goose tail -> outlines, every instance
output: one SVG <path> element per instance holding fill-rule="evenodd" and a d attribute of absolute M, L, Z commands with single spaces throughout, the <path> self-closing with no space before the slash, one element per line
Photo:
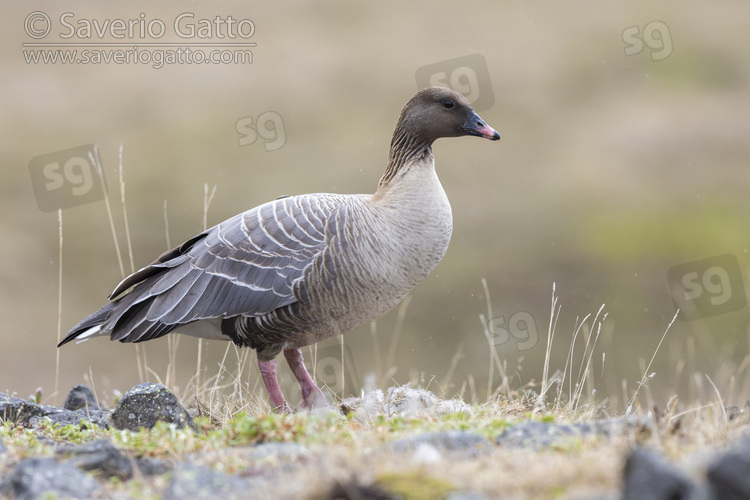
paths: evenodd
<path fill-rule="evenodd" d="M 94 337 L 99 336 L 108 335 L 109 331 L 102 331 L 102 327 L 111 311 L 117 302 L 113 302 L 106 305 L 96 312 L 85 318 L 69 331 L 63 339 L 57 346 L 58 347 L 75 340 L 79 343 Z"/>

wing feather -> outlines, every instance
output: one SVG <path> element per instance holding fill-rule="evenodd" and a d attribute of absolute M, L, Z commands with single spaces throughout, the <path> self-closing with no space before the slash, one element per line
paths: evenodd
<path fill-rule="evenodd" d="M 343 195 L 303 195 L 275 200 L 238 215 L 188 240 L 181 245 L 161 255 L 156 261 L 123 280 L 115 289 L 111 297 L 117 297 L 130 288 L 134 288 L 72 329 L 61 343 L 68 342 L 92 327 L 92 317 L 100 321 L 102 334 L 109 333 L 112 339 L 127 342 L 138 342 L 162 336 L 180 326 L 204 319 L 262 315 L 295 302 L 294 283 L 304 276 L 304 271 L 326 247 L 326 226 L 331 215 L 344 201 Z"/>

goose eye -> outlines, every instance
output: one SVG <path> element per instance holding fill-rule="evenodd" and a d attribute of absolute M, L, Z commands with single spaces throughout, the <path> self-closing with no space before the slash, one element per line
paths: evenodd
<path fill-rule="evenodd" d="M 447 99 L 443 102 L 443 106 L 447 109 L 449 109 L 453 108 L 454 104 L 453 100 Z"/>

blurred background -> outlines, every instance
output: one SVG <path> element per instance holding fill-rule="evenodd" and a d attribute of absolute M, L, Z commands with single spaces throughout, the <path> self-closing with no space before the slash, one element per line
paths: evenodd
<path fill-rule="evenodd" d="M 281 195 L 311 192 L 373 193 L 386 162 L 391 134 L 402 105 L 424 84 L 451 85 L 469 96 L 484 119 L 502 134 L 499 143 L 469 138 L 439 141 L 434 148 L 438 173 L 454 209 L 452 244 L 440 266 L 410 296 L 407 307 L 344 336 L 345 378 L 340 380 L 341 348 L 337 337 L 318 346 L 316 377 L 337 392 L 359 391 L 367 372 L 378 373 L 384 385 L 418 382 L 443 395 L 482 402 L 502 382 L 496 362 L 504 362 L 510 388 L 526 387 L 542 379 L 554 284 L 559 308 L 549 362 L 550 374 L 567 366 L 575 373 L 590 360 L 586 391 L 621 411 L 646 373 L 649 382 L 640 392 L 662 407 L 674 393 L 684 402 L 715 398 L 714 381 L 725 404 L 743 404 L 747 396 L 748 307 L 747 302 L 750 133 L 750 62 L 746 28 L 750 7 L 746 2 L 726 0 L 709 4 L 580 1 L 573 4 L 397 2 L 360 4 L 326 1 L 286 7 L 257 2 L 130 3 L 112 6 L 93 2 L 2 4 L 1 36 L 0 195 L 0 315 L 0 390 L 25 397 L 41 386 L 45 402 L 55 401 L 57 340 L 80 320 L 100 307 L 122 277 L 116 243 L 127 274 L 203 229 L 205 200 L 216 189 L 205 216 L 208 226 Z M 144 344 L 140 374 L 135 347 L 99 339 L 59 350 L 59 403 L 73 384 L 93 382 L 100 395 L 171 374 L 170 384 L 188 394 L 198 366 L 199 341 L 184 337 L 171 350 L 166 338 Z M 201 380 L 211 380 L 222 360 L 229 373 L 236 369 L 237 352 L 220 341 L 200 345 Z M 89 143 L 97 146 L 109 196 L 109 209 L 87 177 L 92 165 L 68 160 Z M 191 43 L 207 55 L 221 43 L 254 43 L 253 47 L 219 46 L 224 64 L 162 59 L 162 55 Z M 258 369 L 249 361 L 240 377 L 249 389 L 257 387 Z M 104 61 L 118 50 L 136 52 L 142 62 Z M 58 314 L 60 258 L 58 206 L 62 206 L 62 301 Z M 76 63 L 49 60 L 65 50 L 77 52 Z M 656 349 L 675 314 L 677 301 L 685 310 Z M 121 147 L 125 205 L 121 198 L 119 151 Z M 299 402 L 298 388 L 288 386 L 291 401 Z M 280 371 L 287 385 L 292 377 L 285 365 Z M 253 59 L 234 62 L 248 49 Z M 130 261 L 124 207 L 132 252 Z"/>

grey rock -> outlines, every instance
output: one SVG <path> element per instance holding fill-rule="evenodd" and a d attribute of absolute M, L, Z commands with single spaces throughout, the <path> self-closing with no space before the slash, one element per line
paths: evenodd
<path fill-rule="evenodd" d="M 28 423 L 32 417 L 42 417 L 62 412 L 62 409 L 52 406 L 42 405 L 18 398 L 12 397 L 4 393 L 0 393 L 0 420 L 24 424 Z"/>
<path fill-rule="evenodd" d="M 33 500 L 41 498 L 91 498 L 99 491 L 100 487 L 96 481 L 71 464 L 57 462 L 54 458 L 45 457 L 41 458 L 32 458 L 21 461 L 10 474 L 0 482 L 0 494 L 18 500 Z"/>
<path fill-rule="evenodd" d="M 247 486 L 243 480 L 234 476 L 214 471 L 208 468 L 199 466 L 189 463 L 184 463 L 175 470 L 169 483 L 163 493 L 163 500 L 181 500 L 185 499 L 198 500 L 213 500 L 217 499 L 228 500 L 246 498 L 248 493 Z"/>
<path fill-rule="evenodd" d="M 170 464 L 162 460 L 151 458 L 137 458 L 135 461 L 137 467 L 141 474 L 145 476 L 153 476 L 165 474 L 171 470 Z"/>
<path fill-rule="evenodd" d="M 570 500 L 621 500 L 619 492 L 606 492 L 602 493 L 570 498 Z"/>
<path fill-rule="evenodd" d="M 623 500 L 681 500 L 691 498 L 697 490 L 690 480 L 683 474 L 671 466 L 657 454 L 647 449 L 639 448 L 632 451 L 628 457 L 625 465 L 623 477 Z"/>
<path fill-rule="evenodd" d="M 620 496 L 619 492 L 602 492 L 604 493 L 599 493 L 578 497 L 574 497 L 569 500 L 621 500 L 621 496 Z"/>
<path fill-rule="evenodd" d="M 591 422 L 585 422 L 573 424 L 574 427 L 583 434 L 593 434 L 599 436 L 609 437 L 620 436 L 630 434 L 648 436 L 655 430 L 653 420 L 647 417 L 635 416 L 595 420 Z"/>
<path fill-rule="evenodd" d="M 178 429 L 187 426 L 197 430 L 192 417 L 179 402 L 174 394 L 161 384 L 151 383 L 143 383 L 134 387 L 124 394 L 111 416 L 110 424 L 117 429 L 137 430 L 142 427 L 150 429 L 159 421 L 177 424 Z"/>
<path fill-rule="evenodd" d="M 0 456 L 2 456 L 7 450 L 7 449 L 4 443 L 0 437 Z"/>
<path fill-rule="evenodd" d="M 536 449 L 565 444 L 566 440 L 570 440 L 584 434 L 586 430 L 577 429 L 573 424 L 564 424 L 544 423 L 536 421 L 524 421 L 509 428 L 495 438 L 495 443 L 504 447 L 523 448 L 527 447 Z"/>
<path fill-rule="evenodd" d="M 505 447 L 541 449 L 552 446 L 561 446 L 573 439 L 587 437 L 604 437 L 609 438 L 631 434 L 650 434 L 653 429 L 653 421 L 640 417 L 626 417 L 614 419 L 605 419 L 582 423 L 568 424 L 546 423 L 535 421 L 526 421 L 512 426 L 496 437 L 495 443 Z"/>
<path fill-rule="evenodd" d="M 746 437 L 740 444 L 739 449 L 724 454 L 708 467 L 707 478 L 716 499 L 737 500 L 750 498 L 750 440 Z"/>
<path fill-rule="evenodd" d="M 293 468 L 303 466 L 311 454 L 307 447 L 297 443 L 287 442 L 268 442 L 248 446 L 234 447 L 218 450 L 203 451 L 192 454 L 189 458 L 191 463 L 202 464 L 210 464 L 226 462 L 232 463 L 237 462 L 247 465 L 243 472 L 243 477 L 263 480 L 278 474 L 290 472 Z"/>
<path fill-rule="evenodd" d="M 131 479 L 133 475 L 133 467 L 130 459 L 125 455 L 107 439 L 103 439 L 92 442 L 75 446 L 67 446 L 58 450 L 57 455 L 69 458 L 69 462 L 74 464 L 81 469 L 87 471 L 93 471 L 104 477 L 117 477 L 123 480 Z"/>
<path fill-rule="evenodd" d="M 376 484 L 368 485 L 361 485 L 354 481 L 347 483 L 342 483 L 337 481 L 330 491 L 322 498 L 333 500 L 401 500 L 401 497 L 386 491 Z"/>
<path fill-rule="evenodd" d="M 100 408 L 91 389 L 84 385 L 76 385 L 69 393 L 64 403 L 63 407 L 64 409 L 73 411 L 83 409 L 96 410 L 100 410 Z"/>
<path fill-rule="evenodd" d="M 490 500 L 490 497 L 479 493 L 468 491 L 456 491 L 448 494 L 445 498 L 445 500 Z"/>
<path fill-rule="evenodd" d="M 270 442 L 268 443 L 262 443 L 247 447 L 235 450 L 235 452 L 243 461 L 258 462 L 276 462 L 287 463 L 295 461 L 305 456 L 309 453 L 307 448 L 301 444 L 290 442 Z"/>
<path fill-rule="evenodd" d="M 489 453 L 493 448 L 490 442 L 482 436 L 469 431 L 440 431 L 401 439 L 391 442 L 390 446 L 392 450 L 400 453 L 403 452 L 415 451 L 420 447 L 425 445 L 432 446 L 444 455 L 448 455 L 454 458 L 474 458 Z"/>
<path fill-rule="evenodd" d="M 53 423 L 63 425 L 78 425 L 86 429 L 85 422 L 89 422 L 105 429 L 109 428 L 109 422 L 112 411 L 108 410 L 93 410 L 81 409 L 74 411 L 65 410 L 60 412 L 47 415 L 43 417 L 32 417 L 29 421 L 30 427 L 38 427 L 43 419 L 51 421 Z"/>

